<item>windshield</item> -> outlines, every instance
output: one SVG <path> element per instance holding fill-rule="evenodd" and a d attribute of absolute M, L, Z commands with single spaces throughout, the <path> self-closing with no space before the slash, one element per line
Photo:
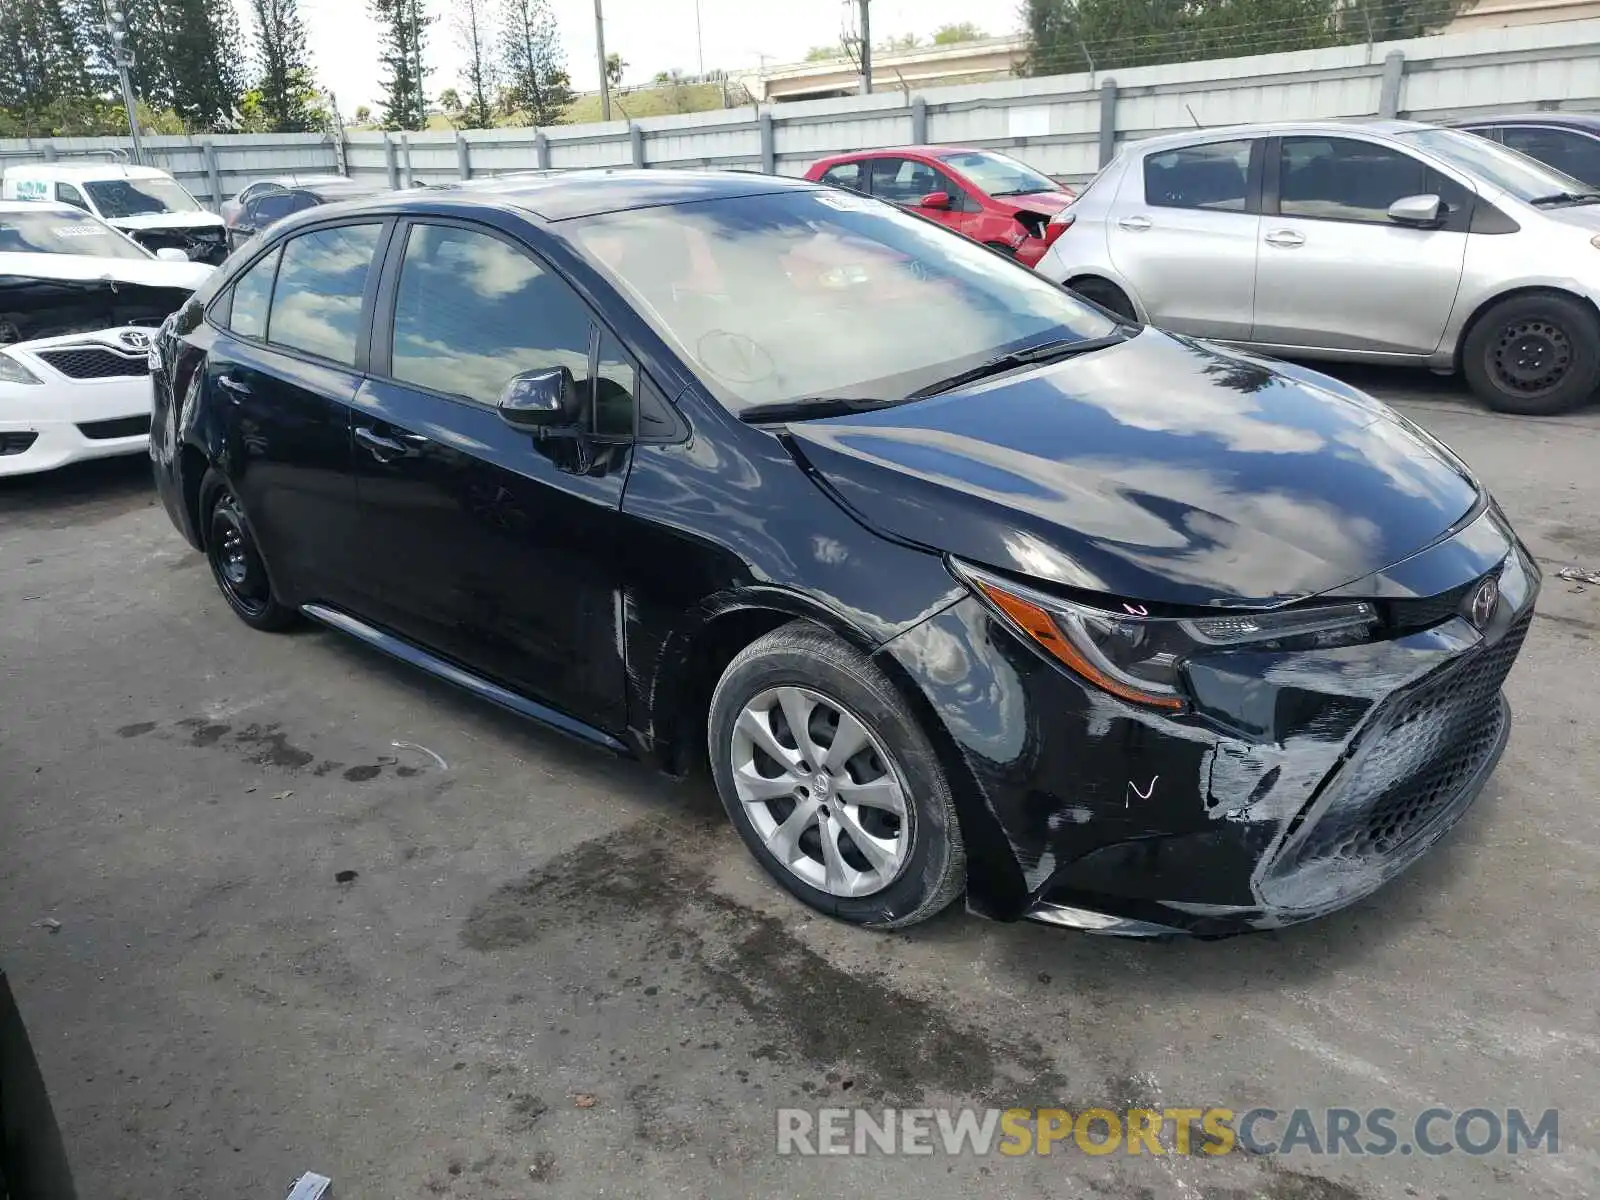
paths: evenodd
<path fill-rule="evenodd" d="M 1536 160 L 1477 135 L 1454 130 L 1440 129 L 1424 129 L 1399 134 L 1401 138 L 1422 150 L 1526 202 L 1563 193 L 1582 193 L 1592 190 L 1585 184 Z"/>
<path fill-rule="evenodd" d="M 941 160 L 963 175 L 983 192 L 991 196 L 1016 195 L 1060 191 L 1061 187 L 1049 178 L 1020 162 L 1001 154 L 989 151 L 963 151 L 940 156 Z"/>
<path fill-rule="evenodd" d="M 120 233 L 87 214 L 44 211 L 25 213 L 0 213 L 0 253 L 43 253 L 146 260 L 152 256 Z"/>
<path fill-rule="evenodd" d="M 840 191 L 806 190 L 627 211 L 572 222 L 571 235 L 730 410 L 810 396 L 894 399 L 999 354 L 1048 341 L 1103 336 L 1117 324 L 1029 270 L 934 224 L 883 203 Z"/>
<path fill-rule="evenodd" d="M 121 179 L 86 182 L 83 186 L 103 217 L 113 219 L 167 213 L 200 211 L 200 206 L 181 186 L 171 179 L 149 178 L 145 179 Z"/>

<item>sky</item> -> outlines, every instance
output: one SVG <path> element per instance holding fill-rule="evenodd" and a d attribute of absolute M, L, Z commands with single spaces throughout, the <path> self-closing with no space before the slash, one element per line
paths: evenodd
<path fill-rule="evenodd" d="M 706 70 L 758 67 L 764 54 L 769 64 L 801 60 L 809 47 L 836 40 L 853 6 L 844 0 L 698 0 L 700 36 Z M 365 0 L 299 0 L 319 83 L 336 93 L 341 111 L 348 116 L 362 103 L 375 107 L 379 98 L 376 32 Z M 657 72 L 677 68 L 696 75 L 701 67 L 696 35 L 696 0 L 604 0 L 606 51 L 620 53 L 626 64 L 623 85 L 648 82 Z M 873 40 L 914 32 L 925 40 L 941 25 L 970 20 L 991 36 L 1012 32 L 1019 22 L 1015 0 L 871 0 Z M 598 89 L 593 0 L 551 0 L 575 89 L 585 91 Z M 430 29 L 428 52 L 430 97 L 451 86 L 461 87 L 461 56 L 451 24 L 452 0 L 425 0 L 428 11 L 440 18 Z"/>

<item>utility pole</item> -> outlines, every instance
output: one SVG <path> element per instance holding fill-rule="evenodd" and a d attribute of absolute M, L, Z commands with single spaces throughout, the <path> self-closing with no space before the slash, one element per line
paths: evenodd
<path fill-rule="evenodd" d="M 602 0 L 595 0 L 596 40 L 602 115 L 602 120 L 608 122 L 611 118 L 611 111 L 609 91 L 608 64 L 605 48 L 602 4 Z"/>
<path fill-rule="evenodd" d="M 860 94 L 869 96 L 872 92 L 872 49 L 869 7 L 870 0 L 858 0 L 860 12 L 860 55 L 861 71 Z"/>
<path fill-rule="evenodd" d="M 705 71 L 701 25 L 701 5 L 700 0 L 695 0 L 695 10 L 698 68 L 700 77 L 703 82 L 705 75 Z"/>
<path fill-rule="evenodd" d="M 119 76 L 120 84 L 129 123 L 134 163 L 143 165 L 143 157 L 137 110 L 137 103 L 129 70 L 134 65 L 134 52 L 128 44 L 126 18 L 120 6 L 121 0 L 106 0 L 105 23 L 111 42 L 112 54 Z"/>

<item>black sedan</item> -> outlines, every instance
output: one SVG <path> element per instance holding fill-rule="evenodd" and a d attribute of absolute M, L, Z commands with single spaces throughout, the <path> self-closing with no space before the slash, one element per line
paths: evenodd
<path fill-rule="evenodd" d="M 766 871 L 806 903 L 844 920 L 883 929 L 927 919 L 963 892 L 975 912 L 1127 934 L 1231 932 L 1314 917 L 1370 892 L 1426 851 L 1466 810 L 1499 757 L 1510 721 L 1500 688 L 1527 631 L 1539 578 L 1495 503 L 1449 450 L 1382 405 L 1324 376 L 1123 323 L 1002 257 L 889 205 L 799 181 L 743 174 L 601 171 L 390 196 L 303 213 L 274 227 L 163 326 L 155 351 L 155 474 L 171 520 L 208 558 L 223 596 L 246 625 L 267 631 L 307 616 L 575 737 L 685 775 L 705 754 L 730 819 Z"/>

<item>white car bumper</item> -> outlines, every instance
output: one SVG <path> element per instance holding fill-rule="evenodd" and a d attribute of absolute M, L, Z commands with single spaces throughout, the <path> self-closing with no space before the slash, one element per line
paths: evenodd
<path fill-rule="evenodd" d="M 5 347 L 4 352 L 22 364 L 40 383 L 17 383 L 0 380 L 0 478 L 47 471 L 72 462 L 146 451 L 153 396 L 143 351 L 118 339 L 127 330 L 112 330 L 99 333 L 38 340 Z M 131 331 L 147 337 L 149 330 Z"/>

